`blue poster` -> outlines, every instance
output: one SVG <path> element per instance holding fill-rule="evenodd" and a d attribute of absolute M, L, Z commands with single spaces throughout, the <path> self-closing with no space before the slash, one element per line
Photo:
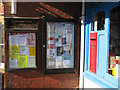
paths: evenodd
<path fill-rule="evenodd" d="M 68 51 L 64 51 L 64 60 L 70 60 L 70 50 Z"/>

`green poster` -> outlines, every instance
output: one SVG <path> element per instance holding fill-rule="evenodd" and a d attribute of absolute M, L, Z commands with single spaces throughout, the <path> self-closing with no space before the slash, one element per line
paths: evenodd
<path fill-rule="evenodd" d="M 17 68 L 26 68 L 27 66 L 27 55 L 19 55 L 18 58 L 17 64 Z"/>

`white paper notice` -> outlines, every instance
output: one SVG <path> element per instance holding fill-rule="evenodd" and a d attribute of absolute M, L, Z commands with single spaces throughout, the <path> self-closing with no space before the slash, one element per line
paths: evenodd
<path fill-rule="evenodd" d="M 17 59 L 9 59 L 9 67 L 12 68 L 17 68 Z"/>
<path fill-rule="evenodd" d="M 56 64 L 56 68 L 60 68 L 62 64 L 62 62 L 57 61 Z"/>
<path fill-rule="evenodd" d="M 26 34 L 19 34 L 18 41 L 19 41 L 19 45 L 26 45 L 26 39 L 27 41 L 26 36 Z"/>
<path fill-rule="evenodd" d="M 56 49 L 47 49 L 47 56 L 53 58 L 55 58 L 56 54 Z"/>
<path fill-rule="evenodd" d="M 50 66 L 54 66 L 55 65 L 54 61 L 49 61 L 48 64 Z"/>
<path fill-rule="evenodd" d="M 62 56 L 56 56 L 55 60 L 58 61 L 62 61 Z"/>
<path fill-rule="evenodd" d="M 64 50 L 67 51 L 71 50 L 70 49 L 70 46 L 64 46 Z"/>
<path fill-rule="evenodd" d="M 19 55 L 28 55 L 28 48 L 25 46 L 19 46 Z"/>
<path fill-rule="evenodd" d="M 66 37 L 66 42 L 69 44 L 73 43 L 72 42 L 72 34 L 67 34 Z"/>
<path fill-rule="evenodd" d="M 55 37 L 54 33 L 48 33 L 48 37 Z"/>
<path fill-rule="evenodd" d="M 62 46 L 62 42 L 56 42 L 56 46 Z"/>
<path fill-rule="evenodd" d="M 54 40 L 50 40 L 49 39 L 48 44 L 54 44 Z"/>
<path fill-rule="evenodd" d="M 63 65 L 70 65 L 70 60 L 64 60 L 63 63 Z"/>
<path fill-rule="evenodd" d="M 18 35 L 12 35 L 10 36 L 9 37 L 9 45 L 18 45 Z"/>
<path fill-rule="evenodd" d="M 36 62 L 35 57 L 28 57 L 27 66 L 28 67 L 36 67 Z"/>

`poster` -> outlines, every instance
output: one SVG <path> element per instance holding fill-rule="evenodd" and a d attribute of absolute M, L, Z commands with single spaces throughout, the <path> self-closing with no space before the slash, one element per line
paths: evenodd
<path fill-rule="evenodd" d="M 63 53 L 63 47 L 57 47 L 57 56 L 61 56 Z"/>
<path fill-rule="evenodd" d="M 30 57 L 29 55 L 27 62 L 27 67 L 36 67 L 36 58 L 34 57 Z"/>
<path fill-rule="evenodd" d="M 28 50 L 27 46 L 19 46 L 19 55 L 28 55 Z"/>
<path fill-rule="evenodd" d="M 64 60 L 70 60 L 70 50 L 68 51 L 64 51 Z"/>
<path fill-rule="evenodd" d="M 10 59 L 9 62 L 9 67 L 12 68 L 17 68 L 17 59 Z"/>
<path fill-rule="evenodd" d="M 19 34 L 18 37 L 18 45 L 26 45 L 26 34 Z"/>
<path fill-rule="evenodd" d="M 17 68 L 23 68 L 27 67 L 27 55 L 19 55 L 18 58 L 17 64 Z"/>
<path fill-rule="evenodd" d="M 30 46 L 29 49 L 29 56 L 35 56 L 35 50 L 36 52 L 35 47 L 36 46 Z"/>

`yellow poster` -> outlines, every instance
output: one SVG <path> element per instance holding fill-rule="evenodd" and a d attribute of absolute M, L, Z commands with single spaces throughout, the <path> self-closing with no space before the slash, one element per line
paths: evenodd
<path fill-rule="evenodd" d="M 19 51 L 19 46 L 17 45 L 9 45 L 9 59 L 18 59 Z"/>
<path fill-rule="evenodd" d="M 27 67 L 27 55 L 19 55 L 18 58 L 17 64 L 17 68 L 23 68 Z"/>
<path fill-rule="evenodd" d="M 29 56 L 35 56 L 35 47 L 33 46 L 34 47 L 29 47 Z"/>

